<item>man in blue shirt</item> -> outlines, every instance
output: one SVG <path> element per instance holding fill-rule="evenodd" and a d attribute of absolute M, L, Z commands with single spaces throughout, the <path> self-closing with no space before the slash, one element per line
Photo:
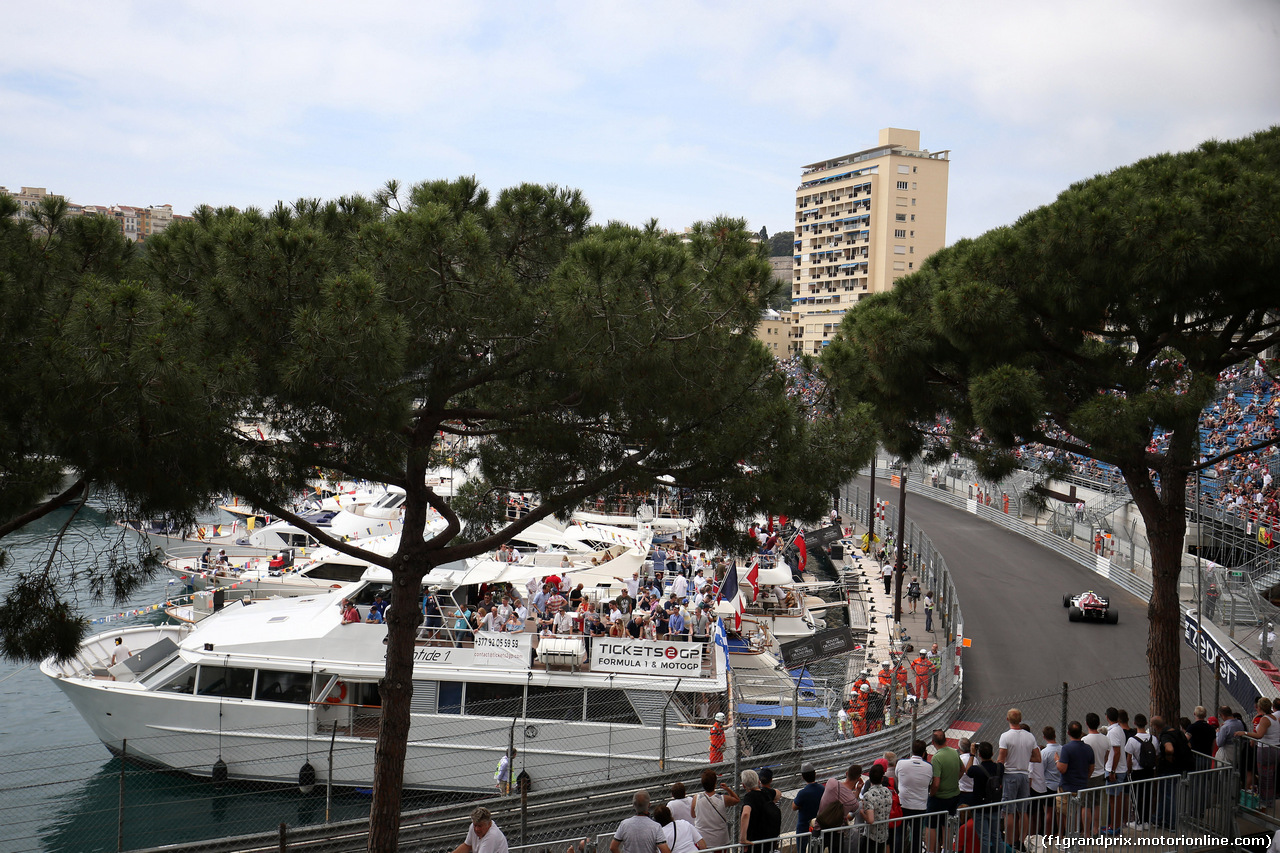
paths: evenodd
<path fill-rule="evenodd" d="M 795 795 L 790 808 L 797 813 L 796 830 L 797 853 L 807 853 L 810 839 L 810 824 L 817 816 L 824 791 L 824 786 L 816 782 L 816 771 L 812 764 L 806 763 L 801 766 L 801 775 L 806 784 Z M 821 848 L 820 842 L 816 847 Z"/>
<path fill-rule="evenodd" d="M 1060 791 L 1066 793 L 1076 793 L 1089 787 L 1089 779 L 1092 774 L 1095 760 L 1094 751 L 1089 745 L 1082 742 L 1083 726 L 1077 721 L 1071 721 L 1067 729 L 1069 740 L 1060 750 L 1057 762 L 1057 769 L 1061 774 Z M 1081 816 L 1081 826 L 1091 827 L 1093 799 L 1087 795 L 1082 799 Z"/>
<path fill-rule="evenodd" d="M 678 607 L 671 611 L 668 621 L 668 639 L 688 639 L 684 636 L 686 627 L 683 611 Z"/>

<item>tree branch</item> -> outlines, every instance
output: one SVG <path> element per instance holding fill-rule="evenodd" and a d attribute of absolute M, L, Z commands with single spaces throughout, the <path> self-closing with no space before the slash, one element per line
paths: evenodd
<path fill-rule="evenodd" d="M 77 497 L 82 491 L 87 490 L 87 481 L 82 477 L 75 482 L 65 491 L 32 510 L 5 523 L 0 526 L 0 539 L 5 536 L 39 519 L 64 506 Z"/>

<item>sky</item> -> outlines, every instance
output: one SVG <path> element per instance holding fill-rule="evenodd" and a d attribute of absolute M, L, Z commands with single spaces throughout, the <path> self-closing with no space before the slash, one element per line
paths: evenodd
<path fill-rule="evenodd" d="M 582 189 L 597 221 L 658 222 L 672 231 L 726 213 L 773 232 L 792 228 L 795 192 L 803 165 L 873 147 L 883 126 L 920 130 L 924 149 L 951 152 L 947 242 L 980 234 L 1051 200 L 1070 184 L 1153 154 L 1190 149 L 1209 138 L 1234 139 L 1280 123 L 1280 3 L 1275 0 L 1109 0 L 1105 2 L 749 2 L 375 2 L 51 2 L 6 4 L 0 66 L 0 186 L 42 186 L 82 204 L 170 205 L 183 214 L 200 204 L 271 207 L 278 201 L 374 192 L 383 185 L 473 175 L 492 191 L 527 181 Z"/>

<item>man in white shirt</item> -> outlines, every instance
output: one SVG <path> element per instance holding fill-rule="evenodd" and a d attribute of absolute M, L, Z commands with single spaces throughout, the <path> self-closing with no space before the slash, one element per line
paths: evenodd
<path fill-rule="evenodd" d="M 1101 719 L 1095 712 L 1089 712 L 1084 719 L 1088 732 L 1080 740 L 1092 749 L 1094 754 L 1093 772 L 1089 780 L 1089 788 L 1104 787 L 1107 778 L 1105 766 L 1110 748 L 1110 744 L 1106 736 L 1099 731 Z M 1091 808 L 1092 821 L 1091 826 L 1085 827 L 1086 832 L 1092 836 L 1098 835 L 1101 828 L 1102 808 Z"/>
<path fill-rule="evenodd" d="M 470 826 L 465 841 L 454 849 L 453 853 L 508 853 L 508 844 L 503 833 L 493 821 L 489 811 L 483 807 L 478 807 L 472 811 Z"/>
<path fill-rule="evenodd" d="M 1128 779 L 1128 767 L 1127 760 L 1123 752 L 1127 739 L 1126 734 L 1119 718 L 1119 711 L 1113 707 L 1108 707 L 1104 713 L 1109 724 L 1105 732 L 1108 742 L 1108 748 L 1104 770 L 1108 791 L 1109 813 L 1108 826 L 1120 830 L 1128 813 L 1128 805 L 1125 798 L 1126 790 L 1123 786 Z"/>
<path fill-rule="evenodd" d="M 688 580 L 683 574 L 677 575 L 672 585 L 672 592 L 677 600 L 682 600 L 687 597 L 688 587 Z"/>
<path fill-rule="evenodd" d="M 1041 757 L 1034 735 L 1022 728 L 1022 715 L 1020 709 L 1012 708 L 1005 714 L 1010 728 L 1000 736 L 997 762 L 1004 766 L 1002 800 L 1007 803 L 1002 808 L 1005 818 L 1005 838 L 1022 839 L 1026 833 L 1030 802 L 1025 801 L 1030 797 L 1030 762 L 1039 762 Z M 1008 802 L 1020 800 L 1024 802 Z"/>
<path fill-rule="evenodd" d="M 932 780 L 932 767 L 925 759 L 926 743 L 918 738 L 912 742 L 912 756 L 896 762 L 895 771 L 901 807 L 904 817 L 925 813 L 926 809 L 930 784 Z M 904 844 L 902 849 L 913 849 L 908 842 Z"/>
<path fill-rule="evenodd" d="M 630 598 L 634 599 L 637 597 L 640 585 L 639 575 L 638 571 L 633 573 L 631 579 L 627 580 L 615 576 L 614 579 L 625 584 Z"/>

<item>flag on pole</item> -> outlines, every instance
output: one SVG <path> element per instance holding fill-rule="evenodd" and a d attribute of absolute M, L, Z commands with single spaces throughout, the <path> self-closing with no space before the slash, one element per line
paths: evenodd
<path fill-rule="evenodd" d="M 733 609 L 735 630 L 741 630 L 741 614 L 745 608 L 740 591 L 736 566 L 731 565 L 727 570 L 725 579 L 722 583 L 717 597 L 717 601 L 723 600 L 731 605 Z"/>
<path fill-rule="evenodd" d="M 759 591 L 759 560 L 754 560 L 746 576 L 746 580 L 752 591 L 751 598 L 751 603 L 755 603 L 758 597 Z"/>
<path fill-rule="evenodd" d="M 799 553 L 799 561 L 798 572 L 804 573 L 807 563 L 807 546 L 803 534 L 799 534 L 796 538 L 795 542 Z"/>

